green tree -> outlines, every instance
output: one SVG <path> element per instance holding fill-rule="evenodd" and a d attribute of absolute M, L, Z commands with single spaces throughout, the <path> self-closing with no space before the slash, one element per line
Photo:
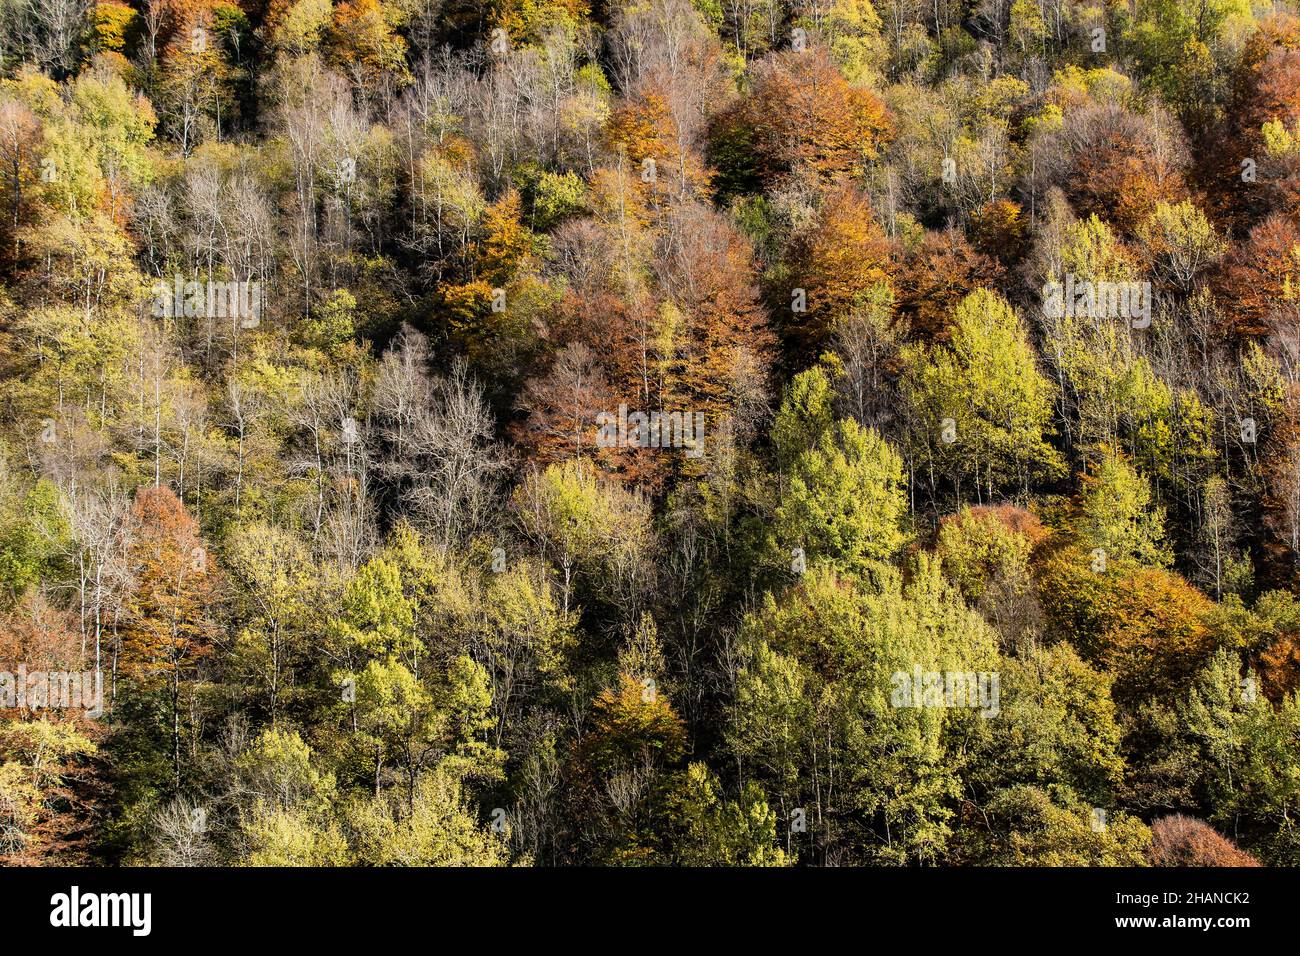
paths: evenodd
<path fill-rule="evenodd" d="M 962 852 L 972 864 L 984 866 L 1142 866 L 1146 863 L 1145 853 L 1151 839 L 1149 829 L 1137 818 L 1122 812 L 1089 807 L 1077 801 L 1059 802 L 1041 788 L 1018 786 L 1003 792 L 986 811 L 987 824 L 962 834 Z"/>
<path fill-rule="evenodd" d="M 978 708 L 899 696 L 899 687 L 915 673 L 957 672 L 990 675 L 997 670 L 997 635 L 944 581 L 937 562 L 922 553 L 905 587 L 894 569 L 882 570 L 871 583 L 812 566 L 800 585 L 778 599 L 769 594 L 760 609 L 746 618 L 741 637 L 743 656 L 727 730 L 728 745 L 743 768 L 773 795 L 782 823 L 804 822 L 807 836 L 792 827 L 787 852 L 797 843 L 801 858 L 902 864 L 943 859 L 960 782 L 961 753 L 949 744 L 962 736 L 962 724 L 991 717 L 998 704 L 990 698 L 981 718 Z"/>
<path fill-rule="evenodd" d="M 784 554 L 800 546 L 810 561 L 820 561 L 841 570 L 864 571 L 874 562 L 889 560 L 908 540 L 903 525 L 907 504 L 902 462 L 897 453 L 874 430 L 865 429 L 849 418 L 830 427 L 818 441 L 795 460 L 788 477 L 788 491 L 776 509 L 774 531 L 777 549 Z"/>
<path fill-rule="evenodd" d="M 804 453 L 814 448 L 833 423 L 832 399 L 833 395 L 829 377 L 823 367 L 818 366 L 797 374 L 787 388 L 771 429 L 771 439 L 775 449 L 778 468 L 784 471 L 790 470 Z"/>
<path fill-rule="evenodd" d="M 962 299 L 953 315 L 951 340 L 945 345 L 908 347 L 903 353 L 903 393 L 908 406 L 908 446 L 912 469 L 936 492 L 936 479 L 942 477 L 952 484 L 959 498 L 967 487 L 983 502 L 1009 487 L 1024 496 L 1034 481 L 1059 475 L 1064 469 L 1059 455 L 1049 443 L 1055 389 L 1041 373 L 1025 329 L 1013 309 L 997 294 L 981 288 Z"/>
<path fill-rule="evenodd" d="M 976 608 L 995 626 L 1008 642 L 1014 643 L 1024 637 L 1032 637 L 1040 627 L 1039 618 L 1041 614 L 1030 569 L 1031 553 L 1046 534 L 1035 515 L 1009 506 L 994 508 L 984 506 L 964 509 L 941 520 L 935 544 L 935 554 L 941 560 L 945 575 L 958 589 L 967 603 Z"/>
<path fill-rule="evenodd" d="M 567 615 L 577 583 L 584 583 L 584 596 L 619 605 L 635 604 L 644 578 L 648 573 L 648 551 L 652 544 L 650 503 L 643 496 L 601 478 L 589 461 L 579 460 L 549 466 L 543 471 L 530 473 L 515 494 L 515 510 L 523 531 L 558 569 L 562 577 L 561 610 Z"/>
<path fill-rule="evenodd" d="M 1108 454 L 1084 476 L 1077 523 L 1081 543 L 1087 550 L 1103 549 L 1106 561 L 1131 560 L 1142 564 L 1163 567 L 1171 563 L 1173 557 L 1164 542 L 1165 509 L 1153 504 L 1150 485 L 1120 454 Z"/>
<path fill-rule="evenodd" d="M 420 776 L 413 801 L 395 801 L 390 795 L 379 795 L 369 799 L 356 798 L 344 808 L 344 825 L 353 859 L 363 866 L 501 866 L 511 862 L 504 838 L 478 823 L 466 798 L 462 781 L 455 772 L 437 770 Z"/>
<path fill-rule="evenodd" d="M 239 601 L 243 625 L 237 634 L 235 651 L 241 663 L 264 690 L 272 727 L 276 726 L 282 709 L 286 679 L 305 659 L 313 618 L 311 608 L 314 589 L 319 582 L 305 548 L 289 533 L 271 525 L 257 523 L 238 531 L 226 547 L 225 561 Z"/>
<path fill-rule="evenodd" d="M 42 582 L 54 580 L 64 564 L 64 556 L 72 551 L 73 544 L 67 520 L 63 512 L 59 492 L 51 482 L 43 479 L 24 492 L 12 486 L 0 493 L 0 581 L 5 592 L 0 596 L 0 610 L 9 607 L 30 587 Z"/>
<path fill-rule="evenodd" d="M 703 763 L 691 762 L 665 801 L 664 820 L 660 823 L 671 851 L 667 858 L 672 864 L 686 866 L 786 866 L 792 861 L 777 844 L 777 818 L 758 787 L 751 781 L 745 785 L 737 800 L 723 799 L 716 775 Z"/>
<path fill-rule="evenodd" d="M 344 866 L 349 860 L 345 838 L 333 817 L 339 796 L 333 775 L 314 767 L 312 750 L 295 731 L 267 730 L 234 761 L 243 807 L 239 819 L 238 860 L 244 866 Z"/>
<path fill-rule="evenodd" d="M 997 800 L 1003 791 L 1014 786 L 1033 786 L 1052 793 L 1066 793 L 1092 806 L 1111 806 L 1122 782 L 1126 765 L 1121 754 L 1121 732 L 1117 711 L 1110 694 L 1112 679 L 1083 661 L 1070 645 L 1062 644 L 1032 650 L 1025 658 L 1005 658 L 1000 666 L 1001 713 L 998 719 L 973 723 L 972 755 L 965 781 L 981 804 Z"/>

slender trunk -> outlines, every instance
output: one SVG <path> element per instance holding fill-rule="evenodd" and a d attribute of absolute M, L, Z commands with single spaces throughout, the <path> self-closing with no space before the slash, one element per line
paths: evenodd
<path fill-rule="evenodd" d="M 174 660 L 172 683 L 172 743 L 174 774 L 174 785 L 177 792 L 179 792 L 181 783 L 180 762 L 179 692 L 180 684 L 180 671 L 179 660 Z"/>

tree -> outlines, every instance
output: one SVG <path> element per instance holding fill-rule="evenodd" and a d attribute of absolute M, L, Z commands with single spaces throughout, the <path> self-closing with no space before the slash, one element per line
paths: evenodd
<path fill-rule="evenodd" d="M 959 590 L 967 604 L 979 610 L 1011 646 L 1033 638 L 1041 628 L 1041 611 L 1030 569 L 1032 551 L 1048 536 L 1037 516 L 1011 506 L 978 506 L 941 519 L 934 549 L 946 576 Z"/>
<path fill-rule="evenodd" d="M 0 225 L 3 230 L 3 261 L 7 269 L 11 268 L 20 248 L 17 244 L 17 234 L 20 227 L 27 224 L 30 212 L 24 205 L 24 194 L 32 188 L 37 179 L 35 157 L 42 132 L 40 122 L 34 112 L 16 97 L 4 96 L 0 101 L 0 161 L 3 165 L 5 180 L 5 194 L 8 210 Z"/>
<path fill-rule="evenodd" d="M 897 279 L 900 316 L 906 319 L 911 330 L 922 339 L 945 341 L 949 338 L 963 299 L 981 289 L 994 289 L 1006 284 L 997 261 L 974 249 L 957 230 L 948 230 L 942 233 L 926 231 L 920 248 L 904 259 L 900 266 Z"/>
<path fill-rule="evenodd" d="M 972 864 L 988 866 L 1138 866 L 1145 862 L 1145 852 L 1151 838 L 1150 831 L 1140 820 L 1126 813 L 1106 811 L 1103 818 L 1101 808 L 1089 808 L 1076 802 L 1061 806 L 1046 791 L 1031 787 L 1016 787 L 1005 792 L 989 809 L 987 831 L 964 834 L 964 848 Z"/>
<path fill-rule="evenodd" d="M 784 866 L 791 862 L 785 851 L 776 846 L 777 819 L 758 787 L 750 781 L 736 801 L 721 798 L 717 777 L 702 763 L 690 763 L 679 786 L 668 797 L 666 828 L 673 831 L 668 839 L 671 848 L 670 863 L 686 866 Z"/>
<path fill-rule="evenodd" d="M 635 98 L 612 111 L 604 126 L 608 148 L 638 170 L 653 170 L 653 175 L 641 177 L 642 189 L 652 199 L 703 195 L 708 184 L 709 176 L 695 151 L 682 148 L 683 136 L 663 96 L 654 91 Z"/>
<path fill-rule="evenodd" d="M 1218 650 L 1199 671 L 1175 709 L 1176 721 L 1167 749 L 1186 751 L 1189 759 L 1183 765 L 1192 767 L 1192 795 L 1210 809 L 1208 819 L 1230 826 L 1233 836 L 1268 863 L 1283 863 L 1296 859 L 1297 834 L 1289 819 L 1300 793 L 1294 782 L 1295 750 L 1288 742 L 1300 702 L 1294 695 L 1275 707 L 1261 695 L 1251 693 L 1238 656 L 1227 648 Z"/>
<path fill-rule="evenodd" d="M 462 785 L 455 773 L 437 770 L 420 778 L 414 798 L 405 809 L 385 794 L 367 800 L 359 798 L 348 804 L 344 811 L 345 826 L 353 860 L 363 865 L 376 866 L 502 866 L 509 862 L 506 845 L 500 837 L 480 825 L 467 804 Z"/>
<path fill-rule="evenodd" d="M 617 406 L 594 352 L 585 343 L 577 342 L 567 346 L 556 355 L 548 371 L 526 381 L 517 402 L 518 411 L 527 412 L 527 421 L 517 427 L 515 438 L 526 450 L 530 461 L 542 467 L 570 458 L 580 458 L 595 451 L 595 423 L 600 412 Z"/>
<path fill-rule="evenodd" d="M 91 717 L 102 711 L 103 699 L 95 703 L 93 687 L 84 687 L 79 709 L 18 708 L 16 699 L 7 699 L 0 720 L 0 859 L 9 865 L 31 865 L 45 862 L 71 864 L 83 861 L 86 850 L 84 832 L 93 811 L 89 797 L 101 784 L 92 762 L 99 754 L 103 733 Z M 0 615 L 0 662 L 10 694 L 24 672 L 81 672 L 86 668 L 79 647 L 75 616 L 51 606 L 39 592 L 31 588 L 16 605 Z"/>
<path fill-rule="evenodd" d="M 778 550 L 788 554 L 792 548 L 803 548 L 809 561 L 821 561 L 841 570 L 863 572 L 874 562 L 889 560 L 907 541 L 903 521 L 907 505 L 901 459 L 883 438 L 850 419 L 843 420 L 826 430 L 816 444 L 796 459 L 788 476 L 788 490 L 775 512 L 774 541 Z"/>
<path fill-rule="evenodd" d="M 1199 820 L 1179 814 L 1157 818 L 1151 825 L 1152 842 L 1147 852 L 1149 862 L 1155 866 L 1187 867 L 1192 866 L 1242 867 L 1256 867 L 1260 865 L 1251 855 L 1240 850 L 1230 841 Z"/>
<path fill-rule="evenodd" d="M 661 336 L 657 345 L 662 369 L 659 397 L 663 407 L 670 408 L 680 403 L 703 414 L 706 424 L 717 428 L 728 419 L 742 432 L 749 432 L 766 407 L 768 373 L 776 340 L 760 305 L 757 285 L 752 276 L 753 250 L 749 242 L 725 217 L 704 205 L 675 206 L 663 230 L 657 278 L 667 301 L 661 310 Z"/>
<path fill-rule="evenodd" d="M 649 504 L 644 497 L 600 478 L 588 461 L 574 461 L 531 472 L 514 496 L 515 508 L 521 528 L 561 573 L 561 611 L 568 615 L 576 586 L 582 583 L 584 596 L 625 607 L 630 613 L 638 607 L 649 570 L 647 559 L 650 547 Z"/>
<path fill-rule="evenodd" d="M 291 675 L 304 656 L 310 624 L 309 603 L 315 578 L 307 552 L 295 538 L 273 526 L 255 524 L 241 531 L 227 546 L 225 567 L 244 606 L 245 624 L 237 639 L 255 679 L 264 687 L 272 728 L 278 724 L 287 675 Z"/>
<path fill-rule="evenodd" d="M 785 333 L 790 343 L 803 355 L 815 355 L 843 319 L 866 300 L 879 287 L 892 288 L 891 246 L 864 196 L 848 183 L 831 190 L 822 201 L 816 221 L 791 241 L 786 257 L 785 282 L 771 289 L 777 307 L 788 316 Z"/>
<path fill-rule="evenodd" d="M 1098 215 L 1129 236 L 1163 203 L 1179 203 L 1186 191 L 1181 168 L 1186 164 L 1185 145 L 1177 138 L 1182 132 L 1164 116 L 1154 123 L 1150 117 L 1138 116 L 1113 103 L 1083 106 L 1068 113 L 1060 130 L 1049 133 L 1044 152 L 1050 159 L 1046 177 L 1059 184 L 1080 216 Z"/>
<path fill-rule="evenodd" d="M 908 331 L 904 323 L 896 321 L 893 313 L 894 299 L 887 287 L 879 286 L 867 293 L 862 303 L 838 323 L 833 339 L 833 351 L 840 364 L 840 373 L 835 380 L 839 408 L 864 426 L 885 433 L 900 411 L 897 375 L 899 354 Z"/>
<path fill-rule="evenodd" d="M 265 731 L 236 759 L 237 787 L 246 806 L 241 811 L 239 825 L 239 863 L 250 866 L 330 866 L 348 863 L 347 845 L 332 815 L 338 796 L 334 776 L 313 766 L 313 752 L 296 731 L 272 730 Z"/>
<path fill-rule="evenodd" d="M 1300 279 L 1300 227 L 1288 217 L 1272 216 L 1252 228 L 1245 243 L 1237 246 L 1227 257 L 1217 284 L 1220 297 L 1233 303 L 1230 318 L 1234 333 L 1241 336 L 1265 336 L 1280 326 L 1295 322 L 1295 290 Z"/>
<path fill-rule="evenodd" d="M 320 867 L 346 865 L 350 860 L 345 839 L 337 826 L 330 824 L 321 827 L 299 810 L 269 810 L 257 804 L 243 826 L 241 837 L 247 849 L 240 861 L 242 865 L 257 867 Z"/>
<path fill-rule="evenodd" d="M 1165 566 L 1172 557 L 1164 544 L 1164 509 L 1153 504 L 1150 486 L 1122 456 L 1109 454 L 1093 470 L 1084 475 L 1077 524 L 1081 544 L 1089 550 L 1102 549 L 1106 560 L 1132 560 L 1144 565 Z"/>
<path fill-rule="evenodd" d="M 404 77 L 406 44 L 395 28 L 401 25 L 404 18 L 400 7 L 378 0 L 347 0 L 335 7 L 332 24 L 326 34 L 330 51 L 342 68 L 356 72 L 362 85 L 372 86 L 392 74 L 399 79 Z"/>
<path fill-rule="evenodd" d="M 42 480 L 18 497 L 21 492 L 16 488 L 6 488 L 4 496 L 0 500 L 0 577 L 7 591 L 3 604 L 11 605 L 29 588 L 56 576 L 62 558 L 72 547 L 70 529 L 62 511 L 58 490 L 50 482 Z"/>
<path fill-rule="evenodd" d="M 378 468 L 411 506 L 412 516 L 444 550 L 481 532 L 507 464 L 503 451 L 494 439 L 495 423 L 479 382 L 462 362 L 455 363 L 448 377 L 429 375 L 430 348 L 427 339 L 405 326 L 377 369 L 374 406 L 387 447 Z"/>
<path fill-rule="evenodd" d="M 826 370 L 819 366 L 799 373 L 786 388 L 784 398 L 771 429 L 771 439 L 775 448 L 778 468 L 782 471 L 789 471 L 805 453 L 815 448 L 832 426 L 833 420 L 831 384 Z"/>
<path fill-rule="evenodd" d="M 165 485 L 138 490 L 132 512 L 133 532 L 129 557 L 137 584 L 126 603 L 127 621 L 122 652 L 122 671 L 147 691 L 162 682 L 167 688 L 171 710 L 171 749 L 174 787 L 181 785 L 181 696 L 183 676 L 212 652 L 211 606 L 217 585 L 215 565 L 193 519 L 180 501 Z"/>
<path fill-rule="evenodd" d="M 723 191 L 773 185 L 788 177 L 809 174 L 829 183 L 848 173 L 855 173 L 876 158 L 893 133 L 889 112 L 872 92 L 848 84 L 825 49 L 817 45 L 808 51 L 786 51 L 770 54 L 755 67 L 752 91 L 731 110 L 720 114 L 711 133 L 711 159 L 721 170 Z"/>
<path fill-rule="evenodd" d="M 1067 643 L 1034 649 L 1020 658 L 1007 658 L 1001 662 L 1001 717 L 973 724 L 972 759 L 964 780 L 976 803 L 983 808 L 1002 800 L 1012 787 L 1033 787 L 1064 794 L 1094 806 L 1110 806 L 1123 781 L 1126 766 L 1121 747 L 1122 738 L 1119 714 L 1111 696 L 1112 678 L 1082 660 Z"/>
<path fill-rule="evenodd" d="M 1198 275 L 1214 264 L 1227 248 L 1202 211 L 1187 199 L 1176 204 L 1159 203 L 1149 217 L 1138 229 L 1138 235 L 1156 274 L 1183 292 L 1190 292 Z"/>
<path fill-rule="evenodd" d="M 686 728 L 668 700 L 651 679 L 620 671 L 615 686 L 604 688 L 591 703 L 591 727 L 579 742 L 575 760 L 572 800 L 575 814 L 595 857 L 609 863 L 635 865 L 652 859 L 652 843 L 657 837 L 655 821 L 659 813 L 665 772 L 674 769 L 686 752 Z"/>
<path fill-rule="evenodd" d="M 554 591 L 539 561 L 520 561 L 507 571 L 495 573 L 484 594 L 486 622 L 481 635 L 476 637 L 476 659 L 481 660 L 491 683 L 495 744 L 500 747 L 508 730 L 520 724 L 523 711 L 544 701 L 548 690 L 557 696 L 574 686 L 569 661 L 578 644 L 574 620 L 557 606 Z"/>
<path fill-rule="evenodd" d="M 1026 495 L 1032 482 L 1059 474 L 1064 469 L 1060 457 L 1049 443 L 1054 393 L 1052 385 L 1040 372 L 1025 329 L 1012 309 L 998 294 L 979 289 L 961 300 L 953 317 L 951 341 L 946 345 L 933 347 L 915 346 L 903 350 L 903 393 L 909 407 L 909 454 L 912 469 L 922 474 L 934 495 L 938 476 L 946 477 L 960 497 L 964 486 L 971 485 L 981 503 L 1009 486 Z"/>
<path fill-rule="evenodd" d="M 1224 111 L 1226 121 L 1213 145 L 1219 147 L 1204 159 L 1206 181 L 1211 184 L 1221 215 L 1235 226 L 1246 226 L 1266 215 L 1279 193 L 1286 194 L 1287 174 L 1273 176 L 1284 188 L 1280 190 L 1252 190 L 1254 184 L 1241 177 L 1241 158 L 1266 156 L 1265 131 L 1269 122 L 1278 121 L 1293 127 L 1298 105 L 1295 78 L 1300 59 L 1300 21 L 1291 13 L 1280 13 L 1262 18 L 1257 29 L 1248 39 L 1228 78 L 1229 89 Z"/>
<path fill-rule="evenodd" d="M 1209 625 L 1212 602 L 1175 573 L 1107 558 L 1103 565 L 1092 552 L 1065 546 L 1042 563 L 1037 570 L 1049 627 L 1048 633 L 1069 641 L 1085 659 L 1114 676 L 1114 698 L 1126 708 L 1141 700 L 1170 695 L 1184 687 L 1213 650 L 1214 636 Z"/>
<path fill-rule="evenodd" d="M 1207 480 L 1204 487 L 1204 514 L 1200 530 L 1200 537 L 1203 544 L 1209 569 L 1207 576 L 1216 599 L 1222 599 L 1225 588 L 1225 580 L 1237 555 L 1233 553 L 1236 531 L 1231 495 L 1226 480 L 1216 475 Z"/>
<path fill-rule="evenodd" d="M 899 677 L 915 671 L 987 672 L 996 667 L 996 636 L 943 580 L 936 562 L 921 556 L 906 587 L 892 568 L 868 582 L 811 565 L 800 584 L 779 598 L 768 593 L 760 608 L 746 618 L 741 637 L 742 658 L 728 719 L 727 741 L 735 756 L 771 794 L 780 819 L 805 826 L 789 826 L 786 853 L 798 846 L 801 859 L 897 864 L 938 859 L 945 854 L 961 758 L 947 746 L 968 720 L 981 720 L 971 709 L 901 703 L 897 696 Z"/>

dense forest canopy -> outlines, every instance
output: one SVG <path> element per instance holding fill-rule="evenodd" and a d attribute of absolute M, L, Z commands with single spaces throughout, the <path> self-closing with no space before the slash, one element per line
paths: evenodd
<path fill-rule="evenodd" d="M 322 865 L 1297 865 L 1300 854 L 1300 20 L 1285 2 L 1187 0 L 0 0 L 0 860 L 11 864 Z"/>

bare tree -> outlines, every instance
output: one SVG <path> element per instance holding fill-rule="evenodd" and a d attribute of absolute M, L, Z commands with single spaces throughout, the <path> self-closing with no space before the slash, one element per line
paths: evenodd
<path fill-rule="evenodd" d="M 485 528 L 497 498 L 497 487 L 509 462 L 494 437 L 495 424 L 480 387 L 460 360 L 446 378 L 428 375 L 428 345 L 424 337 L 406 327 L 382 361 L 376 383 L 374 401 L 386 447 L 379 469 L 412 509 L 415 519 L 444 550 Z"/>
<path fill-rule="evenodd" d="M 216 854 L 210 834 L 207 808 L 192 799 L 184 796 L 178 796 L 154 813 L 150 819 L 152 837 L 151 862 L 157 865 L 169 867 L 194 867 L 215 864 Z"/>

